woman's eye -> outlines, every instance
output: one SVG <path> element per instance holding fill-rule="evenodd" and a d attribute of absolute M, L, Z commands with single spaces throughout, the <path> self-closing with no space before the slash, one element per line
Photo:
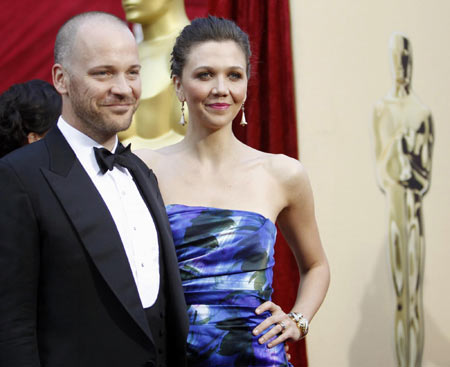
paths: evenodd
<path fill-rule="evenodd" d="M 242 78 L 242 74 L 237 72 L 232 72 L 234 73 L 230 73 L 229 77 L 231 78 L 229 79 L 236 80 L 240 79 Z"/>
<path fill-rule="evenodd" d="M 210 78 L 211 77 L 211 73 L 209 72 L 202 72 L 198 74 L 197 77 L 202 80 L 206 80 Z"/>

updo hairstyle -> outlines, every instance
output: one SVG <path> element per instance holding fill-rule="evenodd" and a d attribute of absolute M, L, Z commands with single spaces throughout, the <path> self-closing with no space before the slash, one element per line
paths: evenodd
<path fill-rule="evenodd" d="M 250 78 L 250 61 L 251 53 L 248 35 L 239 28 L 233 21 L 226 19 L 213 16 L 209 16 L 205 18 L 197 18 L 193 20 L 191 24 L 185 27 L 177 38 L 171 54 L 171 77 L 176 76 L 181 78 L 183 70 L 192 47 L 200 43 L 211 41 L 234 41 L 241 49 L 245 55 L 247 68 L 246 69 L 247 77 Z"/>

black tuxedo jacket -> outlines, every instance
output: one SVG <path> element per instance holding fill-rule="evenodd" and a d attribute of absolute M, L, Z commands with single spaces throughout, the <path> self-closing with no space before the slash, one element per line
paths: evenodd
<path fill-rule="evenodd" d="M 0 367 L 49 367 L 129 367 L 152 366 L 157 353 L 150 330 L 118 231 L 104 201 L 60 131 L 55 127 L 44 139 L 16 151 L 0 160 Z M 155 176 L 138 157 L 129 153 L 136 167 L 133 171 L 133 177 L 153 217 L 158 233 L 164 267 L 167 327 L 169 367 L 185 366 L 185 347 L 188 328 L 188 323 L 176 256 L 167 217 Z"/>

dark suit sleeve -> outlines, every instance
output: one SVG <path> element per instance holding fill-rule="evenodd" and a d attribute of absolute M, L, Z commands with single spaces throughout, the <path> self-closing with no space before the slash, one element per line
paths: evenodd
<path fill-rule="evenodd" d="M 30 199 L 14 170 L 3 161 L 0 161 L 0 366 L 11 367 L 19 367 L 40 366 L 36 335 L 37 294 L 39 270 L 39 235 L 37 223 Z"/>

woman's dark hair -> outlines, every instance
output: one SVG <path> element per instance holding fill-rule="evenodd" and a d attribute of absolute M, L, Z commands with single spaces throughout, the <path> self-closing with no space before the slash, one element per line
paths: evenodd
<path fill-rule="evenodd" d="M 211 41 L 226 41 L 230 40 L 236 42 L 242 50 L 246 58 L 247 68 L 247 76 L 250 77 L 250 61 L 251 53 L 248 35 L 239 28 L 233 21 L 227 19 L 209 16 L 206 18 L 197 18 L 193 20 L 191 24 L 186 26 L 177 38 L 171 56 L 171 76 L 182 76 L 182 72 L 191 49 L 195 44 Z"/>
<path fill-rule="evenodd" d="M 35 79 L 21 84 L 16 84 L 12 86 L 0 96 L 0 157 L 28 143 L 27 137 L 28 133 L 33 132 L 41 135 L 50 129 L 55 123 L 61 113 L 62 103 L 61 97 L 52 85 L 44 81 Z"/>

